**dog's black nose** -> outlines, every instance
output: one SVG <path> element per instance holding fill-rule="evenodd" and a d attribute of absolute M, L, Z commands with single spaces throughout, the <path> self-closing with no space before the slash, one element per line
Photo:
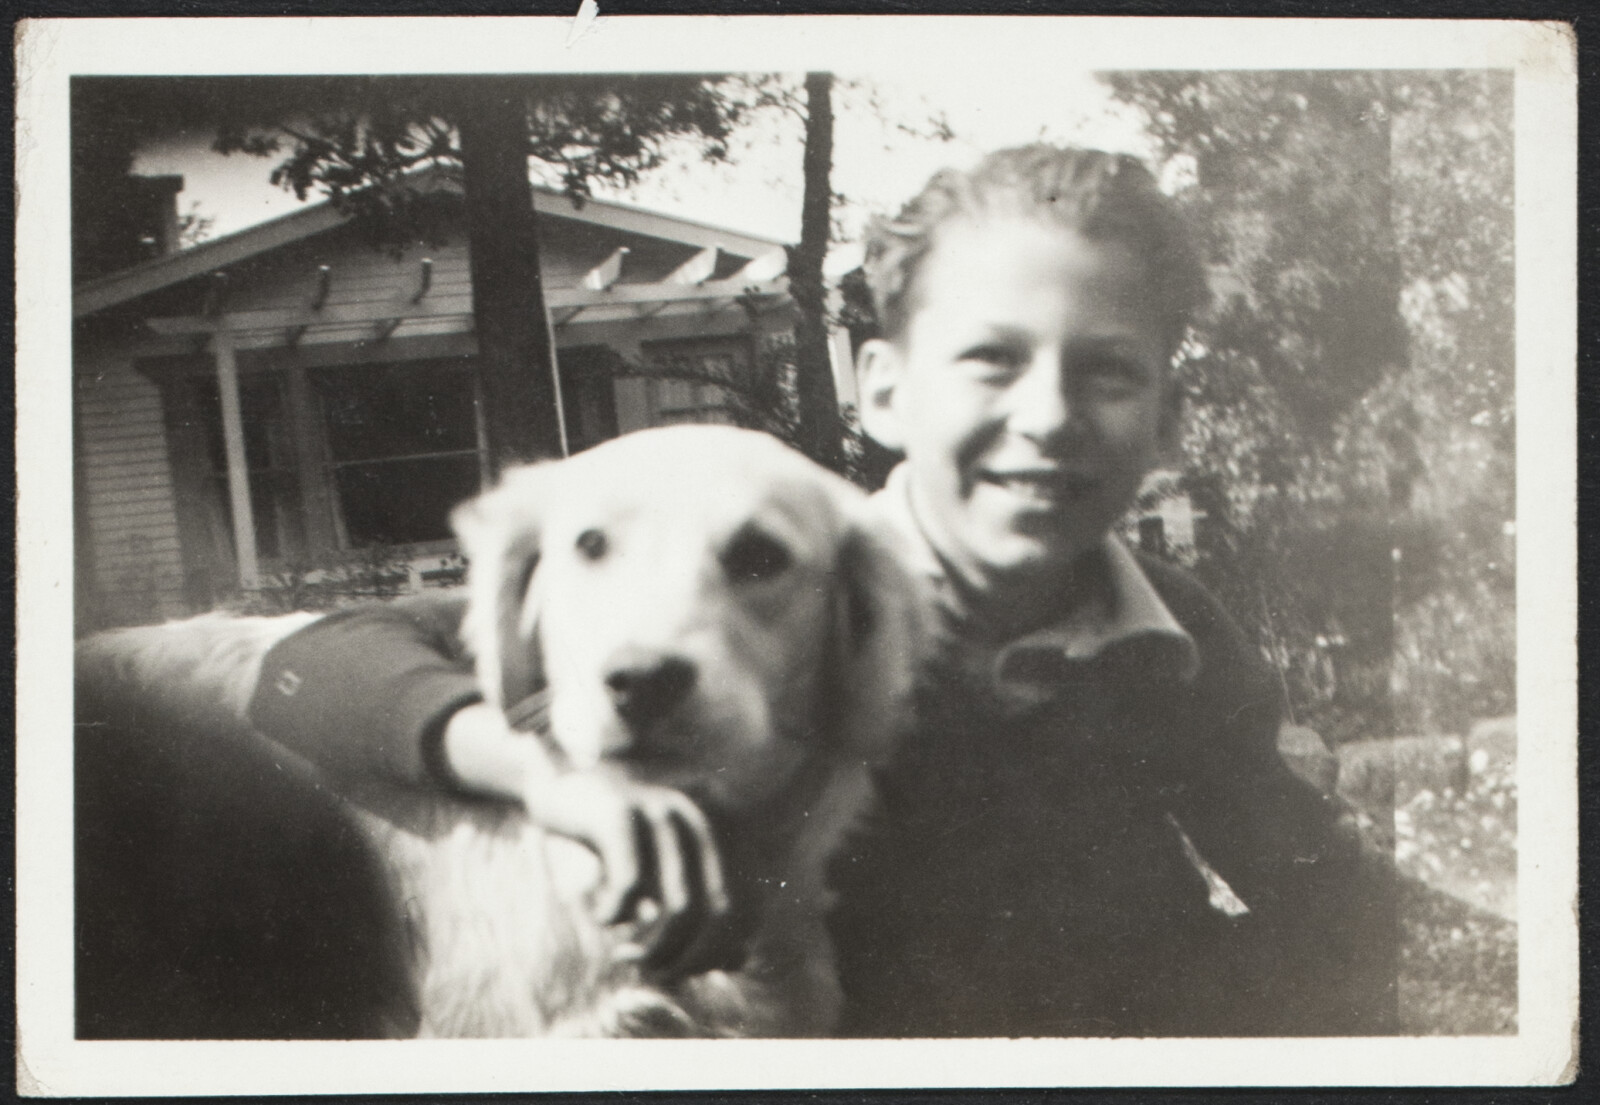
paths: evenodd
<path fill-rule="evenodd" d="M 605 682 L 617 713 L 631 725 L 642 725 L 663 717 L 682 701 L 693 687 L 697 677 L 697 670 L 693 662 L 677 655 L 646 649 L 623 649 L 613 656 L 605 677 Z"/>

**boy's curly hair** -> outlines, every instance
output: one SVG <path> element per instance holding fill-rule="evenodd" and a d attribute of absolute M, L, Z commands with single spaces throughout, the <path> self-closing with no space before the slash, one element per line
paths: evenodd
<path fill-rule="evenodd" d="M 1141 259 L 1163 314 L 1163 339 L 1169 351 L 1175 351 L 1192 316 L 1208 299 L 1205 271 L 1186 224 L 1144 163 L 1132 156 L 1092 150 L 1036 144 L 988 153 L 971 171 L 942 170 L 892 219 L 877 219 L 867 228 L 864 267 L 881 336 L 893 340 L 903 336 L 911 314 L 911 295 L 917 271 L 935 244 L 938 227 L 957 218 L 1002 215 L 1047 219 L 1094 240 L 1123 242 Z"/>

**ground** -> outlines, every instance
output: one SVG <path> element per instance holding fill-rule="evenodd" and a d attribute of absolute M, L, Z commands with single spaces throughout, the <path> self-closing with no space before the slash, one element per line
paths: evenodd
<path fill-rule="evenodd" d="M 1465 789 L 1408 785 L 1404 776 L 1395 779 L 1393 824 L 1395 861 L 1406 880 L 1399 905 L 1403 932 L 1400 996 L 1402 1029 L 1409 1035 L 1511 1034 L 1517 1032 L 1516 807 L 1514 725 L 1502 722 L 1498 731 L 1477 727 L 1460 748 L 1468 763 Z"/>

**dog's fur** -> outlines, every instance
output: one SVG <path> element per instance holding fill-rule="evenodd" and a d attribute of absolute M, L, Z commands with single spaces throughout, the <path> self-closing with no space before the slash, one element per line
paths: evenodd
<path fill-rule="evenodd" d="M 716 828 L 735 913 L 750 934 L 742 967 L 656 985 L 616 949 L 629 933 L 597 924 L 584 900 L 600 874 L 593 854 L 504 807 L 374 785 L 349 808 L 390 874 L 395 908 L 409 920 L 412 1001 L 418 1032 L 439 1035 L 807 1035 L 827 1033 L 837 1012 L 838 992 L 824 926 L 826 860 L 870 798 L 869 768 L 886 754 L 911 686 L 922 603 L 852 487 L 763 435 L 720 427 L 677 427 L 628 435 L 568 460 L 513 470 L 495 489 L 457 510 L 454 522 L 469 560 L 468 611 L 463 627 L 487 701 L 506 709 L 548 682 L 552 749 L 574 771 L 618 766 L 639 782 L 672 787 L 692 798 Z M 132 703 L 164 725 L 258 741 L 242 722 L 267 649 L 313 616 L 255 619 L 211 615 L 161 627 L 101 633 L 78 647 L 80 701 Z M 689 687 L 646 724 L 620 716 L 607 676 L 638 658 L 669 658 L 689 675 Z"/>

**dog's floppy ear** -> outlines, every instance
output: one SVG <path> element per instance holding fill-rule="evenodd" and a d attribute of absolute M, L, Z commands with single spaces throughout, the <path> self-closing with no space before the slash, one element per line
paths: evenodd
<path fill-rule="evenodd" d="M 865 500 L 850 505 L 845 530 L 838 550 L 837 575 L 840 582 L 831 651 L 834 667 L 836 746 L 867 762 L 882 760 L 907 718 L 913 686 L 928 638 L 926 620 L 930 609 L 918 581 L 908 569 L 896 535 Z"/>
<path fill-rule="evenodd" d="M 540 515 L 549 476 L 541 464 L 509 470 L 496 488 L 458 506 L 450 518 L 468 562 L 468 605 L 461 632 L 475 660 L 477 675 L 488 704 L 502 711 L 520 702 L 544 684 L 530 589 L 539 558 Z"/>

